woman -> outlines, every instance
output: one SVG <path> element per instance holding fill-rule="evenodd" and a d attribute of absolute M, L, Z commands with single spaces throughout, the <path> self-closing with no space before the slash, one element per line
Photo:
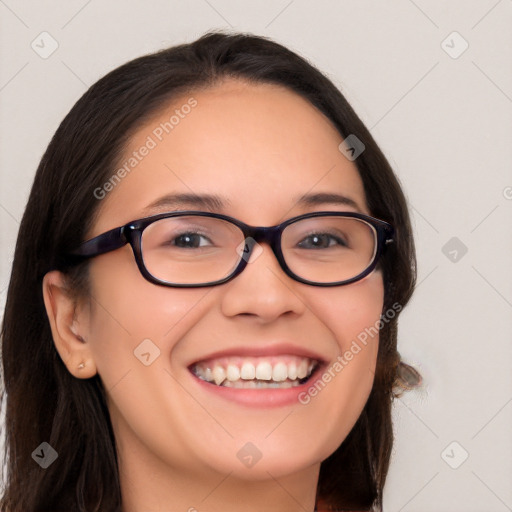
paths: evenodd
<path fill-rule="evenodd" d="M 406 201 L 390 166 L 365 127 L 335 86 L 304 59 L 270 40 L 250 35 L 210 33 L 196 41 L 133 60 L 108 74 L 88 90 L 62 122 L 40 163 L 19 232 L 2 331 L 7 430 L 7 472 L 2 507 L 3 511 L 228 511 L 242 508 L 246 511 L 380 510 L 392 444 L 391 404 L 395 393 L 419 380 L 416 372 L 400 361 L 396 346 L 398 316 L 412 294 L 415 280 L 415 254 Z"/>

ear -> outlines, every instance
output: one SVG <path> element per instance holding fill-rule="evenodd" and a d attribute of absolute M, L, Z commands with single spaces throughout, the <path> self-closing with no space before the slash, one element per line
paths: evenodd
<path fill-rule="evenodd" d="M 43 295 L 45 307 L 50 324 L 54 343 L 59 355 L 71 374 L 79 378 L 90 378 L 96 374 L 96 368 L 90 345 L 87 341 L 89 321 L 89 308 L 75 299 L 66 285 L 66 279 L 63 273 L 58 271 L 50 271 L 43 277 Z"/>

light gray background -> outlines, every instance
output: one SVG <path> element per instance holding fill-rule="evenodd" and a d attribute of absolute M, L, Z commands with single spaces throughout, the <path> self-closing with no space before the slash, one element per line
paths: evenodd
<path fill-rule="evenodd" d="M 424 388 L 397 400 L 394 412 L 397 438 L 385 496 L 386 511 L 487 512 L 512 510 L 512 302 L 511 255 L 512 171 L 512 0 L 451 1 L 399 0 L 386 2 L 354 0 L 327 1 L 285 0 L 266 1 L 200 0 L 188 1 L 54 1 L 0 0 L 0 102 L 2 114 L 0 125 L 0 241 L 0 289 L 3 308 L 17 230 L 38 161 L 62 118 L 88 87 L 109 70 L 137 56 L 173 44 L 190 41 L 212 28 L 230 28 L 270 36 L 311 60 L 334 80 L 374 135 L 402 182 L 411 208 L 418 251 L 419 283 L 415 296 L 403 314 L 399 332 L 399 350 L 407 361 L 417 365 L 426 380 Z M 58 49 L 45 60 L 31 48 L 31 43 L 49 49 L 50 40 L 39 35 L 45 30 L 58 42 Z"/>

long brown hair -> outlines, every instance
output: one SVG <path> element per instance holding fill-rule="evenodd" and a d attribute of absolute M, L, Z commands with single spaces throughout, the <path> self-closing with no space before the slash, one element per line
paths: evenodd
<path fill-rule="evenodd" d="M 92 86 L 77 102 L 59 126 L 39 165 L 19 231 L 1 334 L 4 389 L 1 404 L 5 404 L 6 430 L 4 492 L 0 505 L 3 512 L 80 511 L 120 512 L 121 502 L 115 442 L 100 376 L 84 380 L 72 377 L 55 349 L 42 298 L 42 278 L 49 270 L 59 267 L 60 257 L 83 240 L 97 213 L 99 202 L 92 192 L 108 180 L 130 137 L 144 121 L 180 94 L 214 85 L 225 78 L 234 77 L 256 83 L 279 84 L 302 96 L 329 118 L 343 137 L 353 134 L 365 144 L 365 150 L 355 161 L 362 179 L 370 212 L 396 228 L 395 242 L 389 246 L 380 263 L 385 287 L 384 312 L 397 303 L 404 308 L 412 293 L 416 279 L 414 243 L 406 201 L 392 169 L 371 135 L 342 94 L 331 81 L 303 58 L 269 39 L 248 34 L 207 33 L 195 42 L 172 47 L 131 61 L 112 71 Z M 395 386 L 400 383 L 400 369 L 405 368 L 397 351 L 397 311 L 395 317 L 382 325 L 374 385 L 360 418 L 340 447 L 321 466 L 317 497 L 335 509 L 380 510 L 393 440 L 391 409 Z M 58 453 L 57 461 L 44 470 L 33 461 L 32 452 L 43 442 L 48 442 Z M 71 288 L 78 289 L 87 282 L 87 262 L 68 272 Z"/>

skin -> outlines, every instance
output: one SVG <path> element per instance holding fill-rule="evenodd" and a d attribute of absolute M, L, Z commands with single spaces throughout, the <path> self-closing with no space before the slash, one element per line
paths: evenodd
<path fill-rule="evenodd" d="M 90 266 L 91 296 L 76 303 L 66 291 L 63 275 L 54 270 L 44 278 L 44 296 L 56 348 L 71 373 L 78 378 L 89 378 L 99 372 L 106 391 L 119 454 L 123 512 L 152 511 L 228 512 L 237 510 L 279 512 L 313 511 L 320 463 L 336 450 L 356 422 L 372 388 L 379 338 L 375 337 L 308 403 L 269 408 L 241 406 L 198 387 L 186 366 L 218 350 L 286 341 L 302 347 L 311 347 L 330 363 L 347 350 L 360 332 L 377 322 L 382 311 L 384 290 L 381 272 L 377 270 L 359 282 L 347 286 L 324 288 L 297 283 L 283 272 L 268 245 L 262 244 L 263 252 L 235 279 L 218 287 L 181 289 L 157 286 L 145 280 L 139 272 L 129 245 L 93 259 Z M 154 129 L 193 95 L 198 104 L 102 201 L 90 238 L 135 219 L 170 210 L 169 205 L 147 211 L 145 207 L 169 192 L 221 194 L 229 203 L 219 211 L 253 225 L 270 226 L 311 210 L 356 211 L 352 206 L 331 204 L 298 208 L 295 200 L 303 194 L 335 191 L 356 200 L 360 211 L 369 215 L 363 185 L 355 166 L 337 150 L 343 139 L 324 115 L 296 94 L 278 86 L 228 80 L 219 85 L 181 98 L 136 132 L 126 150 L 126 157 L 142 146 Z M 160 349 L 160 356 L 147 367 L 133 355 L 137 346 L 148 337 Z M 240 462 L 236 454 L 248 441 L 256 445 L 263 457 L 250 469 Z M 188 209 L 189 205 L 178 205 L 173 209 Z"/>

